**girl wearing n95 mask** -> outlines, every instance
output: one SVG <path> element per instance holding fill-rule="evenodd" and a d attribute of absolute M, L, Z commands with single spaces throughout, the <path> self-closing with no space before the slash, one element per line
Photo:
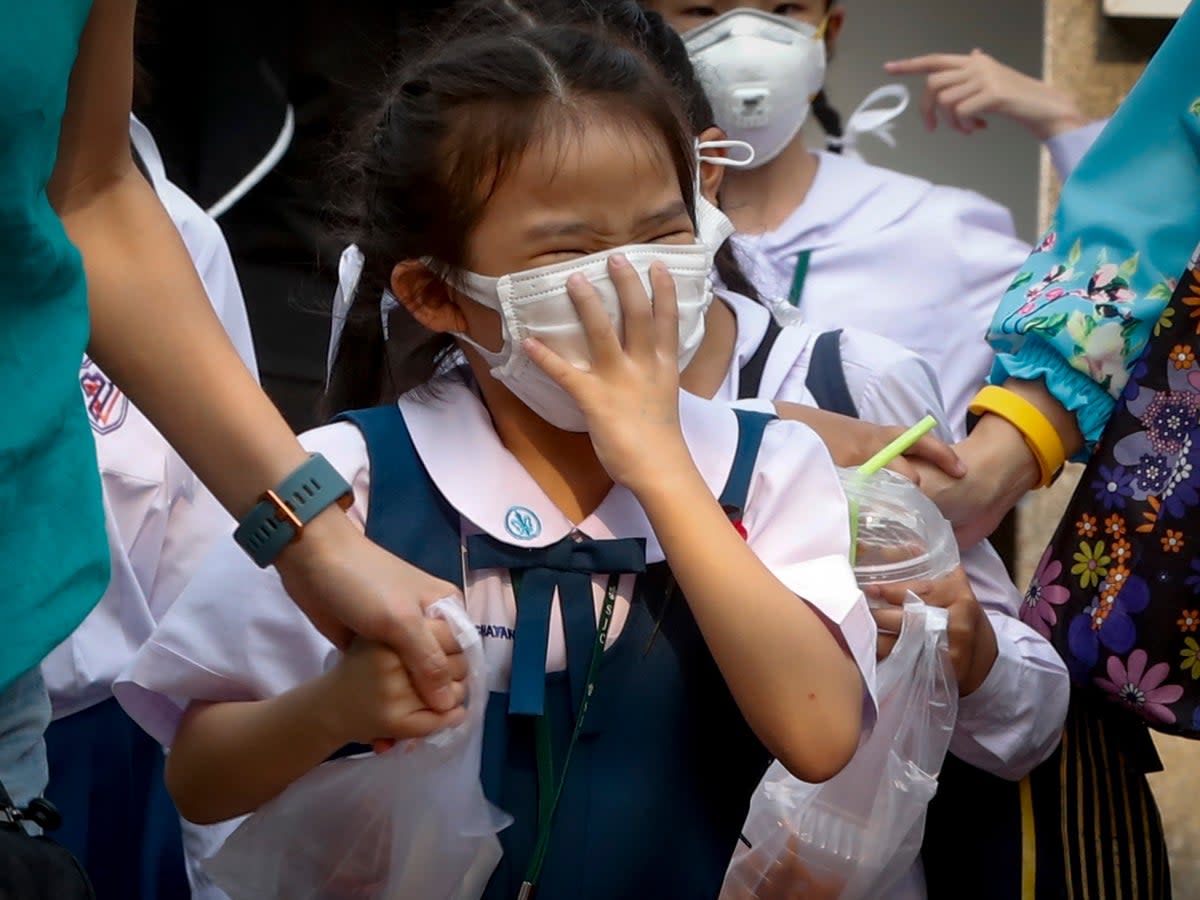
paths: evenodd
<path fill-rule="evenodd" d="M 730 171 L 721 191 L 721 206 L 738 228 L 737 244 L 761 293 L 819 328 L 856 327 L 885 336 L 926 358 L 940 375 L 955 436 L 965 434 L 967 404 L 990 369 L 991 353 L 983 338 L 995 304 L 1030 248 L 1016 237 L 1008 210 L 972 192 L 940 186 L 826 150 L 813 152 L 806 145 L 802 127 L 810 113 L 828 129 L 841 130 L 824 96 L 825 65 L 845 22 L 846 10 L 831 0 L 778 3 L 771 0 L 643 0 L 681 32 L 714 107 L 717 123 L 729 137 L 747 141 L 756 149 L 752 166 Z M 971 107 L 974 116 L 1012 110 L 1031 126 L 1049 108 L 1059 111 L 1052 121 L 1037 122 L 1062 165 L 1071 167 L 1095 135 L 1095 129 L 1070 130 L 1081 121 L 1072 108 L 1042 84 L 1030 80 L 1008 83 L 1007 93 L 984 108 Z M 940 66 L 930 83 L 952 82 L 968 92 L 981 62 L 942 58 L 911 63 L 905 71 L 928 72 Z M 930 97 L 948 115 L 953 115 L 961 98 L 953 89 Z M 1018 109 L 1005 102 L 1014 92 L 1033 99 Z M 844 139 L 853 142 L 857 126 Z"/>

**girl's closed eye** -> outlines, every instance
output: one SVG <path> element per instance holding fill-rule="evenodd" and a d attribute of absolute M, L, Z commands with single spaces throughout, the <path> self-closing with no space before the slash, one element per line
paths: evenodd
<path fill-rule="evenodd" d="M 535 243 L 528 257 L 528 267 L 548 265 L 594 254 L 627 244 L 659 244 L 684 245 L 696 242 L 695 228 L 682 200 L 671 202 L 667 208 L 654 211 L 620 233 L 603 234 L 577 223 L 569 226 L 542 225 L 531 228 L 528 234 L 532 236 L 548 232 L 552 233 L 552 242 L 541 246 Z"/>
<path fill-rule="evenodd" d="M 686 244 L 696 242 L 696 236 L 690 220 L 663 229 L 654 235 L 643 239 L 639 242 L 651 244 L 657 243 L 670 244 Z"/>
<path fill-rule="evenodd" d="M 683 201 L 675 201 L 667 208 L 656 212 L 642 220 L 634 230 L 635 241 L 639 243 L 654 243 L 681 244 L 692 243 L 696 241 L 695 227 Z"/>

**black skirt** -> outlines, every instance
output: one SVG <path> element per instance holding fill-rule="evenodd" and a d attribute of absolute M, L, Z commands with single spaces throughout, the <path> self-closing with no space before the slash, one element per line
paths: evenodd
<path fill-rule="evenodd" d="M 1162 768 L 1147 728 L 1117 707 L 1086 700 L 1077 692 L 1073 694 L 1060 748 L 1026 778 L 1016 783 L 997 778 L 949 756 L 939 781 L 939 790 L 930 807 L 922 853 L 930 900 L 1057 900 L 1168 900 L 1172 896 L 1166 848 L 1160 815 L 1145 774 Z M 970 884 L 964 884 L 962 873 L 970 873 Z"/>

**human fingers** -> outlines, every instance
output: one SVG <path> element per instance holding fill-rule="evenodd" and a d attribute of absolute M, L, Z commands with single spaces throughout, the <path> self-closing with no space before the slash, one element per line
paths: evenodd
<path fill-rule="evenodd" d="M 915 581 L 893 584 L 872 584 L 864 586 L 863 591 L 868 598 L 884 602 L 894 607 L 902 607 L 909 591 L 922 596 L 917 589 L 929 583 L 924 581 Z"/>
<path fill-rule="evenodd" d="M 621 343 L 603 301 L 593 285 L 580 273 L 576 273 L 568 279 L 567 286 L 568 293 L 582 324 L 593 368 L 598 369 L 618 361 L 622 354 Z"/>
<path fill-rule="evenodd" d="M 653 314 L 655 330 L 655 343 L 660 358 L 670 360 L 674 363 L 678 359 L 679 331 L 679 319 L 676 288 L 674 280 L 664 264 L 660 261 L 655 261 L 650 267 L 650 277 L 653 294 Z"/>
<path fill-rule="evenodd" d="M 903 59 L 886 62 L 883 67 L 889 74 L 898 75 L 906 75 L 929 74 L 952 68 L 959 68 L 969 59 L 968 55 L 947 53 L 931 53 Z"/>
<path fill-rule="evenodd" d="M 443 711 L 451 709 L 460 701 L 455 699 L 450 663 L 447 654 L 435 637 L 429 620 L 421 616 L 397 618 L 391 628 L 381 635 L 381 639 L 396 652 L 411 680 L 415 692 L 430 708 Z"/>
<path fill-rule="evenodd" d="M 614 254 L 608 261 L 609 273 L 619 298 L 623 324 L 623 348 L 626 355 L 643 362 L 653 359 L 656 346 L 655 312 L 648 294 L 638 273 L 622 254 Z"/>
<path fill-rule="evenodd" d="M 974 82 L 966 82 L 945 89 L 937 93 L 937 105 L 956 130 L 964 134 L 969 134 L 975 130 L 969 116 L 964 116 L 959 107 L 964 102 L 981 94 L 984 90 L 982 86 Z"/>
<path fill-rule="evenodd" d="M 430 629 L 442 650 L 448 654 L 456 654 L 461 653 L 462 649 L 449 623 L 442 619 L 430 619 Z"/>
<path fill-rule="evenodd" d="M 902 456 L 891 461 L 886 467 L 919 487 L 920 485 L 920 474 L 916 467 L 910 462 Z"/>
<path fill-rule="evenodd" d="M 952 87 L 964 84 L 972 80 L 974 75 L 970 67 L 963 65 L 943 70 L 929 76 L 926 81 L 927 86 L 936 93 L 940 92 Z"/>
<path fill-rule="evenodd" d="M 531 360 L 549 377 L 575 399 L 578 404 L 586 387 L 589 373 L 580 370 L 536 338 L 527 338 L 523 343 L 523 348 Z"/>
<path fill-rule="evenodd" d="M 952 478 L 963 478 L 967 473 L 967 468 L 951 445 L 932 434 L 926 434 L 905 452 L 905 457 L 922 460 L 933 465 L 948 476 Z"/>

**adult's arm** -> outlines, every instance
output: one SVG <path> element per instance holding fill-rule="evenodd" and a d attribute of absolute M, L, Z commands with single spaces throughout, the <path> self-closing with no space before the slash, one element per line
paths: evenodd
<path fill-rule="evenodd" d="M 135 0 L 94 0 L 72 74 L 56 164 L 49 187 L 50 199 L 83 257 L 88 282 L 92 332 L 88 352 L 159 429 L 222 504 L 237 518 L 249 511 L 265 489 L 274 486 L 307 458 L 279 413 L 255 383 L 224 334 L 179 237 L 154 192 L 134 166 L 129 149 L 128 127 L 132 85 Z M 335 506 L 316 518 L 277 563 L 290 595 L 322 631 L 343 646 L 355 632 L 390 644 L 401 654 L 428 702 L 437 709 L 452 706 L 446 658 L 429 631 L 420 606 L 452 590 L 367 541 Z"/>
<path fill-rule="evenodd" d="M 1017 393 L 1038 408 L 1057 430 L 1069 457 L 1085 459 L 1100 438 L 1132 370 L 1170 298 L 1175 280 L 1185 271 L 1200 240 L 1200 85 L 1193 73 L 1194 48 L 1200 37 L 1200 6 L 1193 4 L 1182 16 L 1132 91 L 1067 181 L 1052 224 L 1003 297 L 987 336 L 997 355 L 990 381 Z M 924 472 L 922 485 L 955 523 L 965 544 L 985 535 L 1039 478 L 1038 466 L 1019 431 L 997 415 L 985 413 L 973 433 L 955 448 L 971 474 L 955 483 Z"/>
<path fill-rule="evenodd" d="M 1200 238 L 1200 84 L 1194 76 L 1194 49 L 1200 37 L 1200 6 L 1192 5 L 1182 16 L 1130 94 L 1068 180 L 1050 228 L 1001 301 L 988 336 L 997 353 L 992 383 L 1044 381 L 1048 393 L 1075 417 L 1084 440 L 1083 453 L 1089 452 L 1101 435 L 1132 368 L 1144 348 Z"/>

